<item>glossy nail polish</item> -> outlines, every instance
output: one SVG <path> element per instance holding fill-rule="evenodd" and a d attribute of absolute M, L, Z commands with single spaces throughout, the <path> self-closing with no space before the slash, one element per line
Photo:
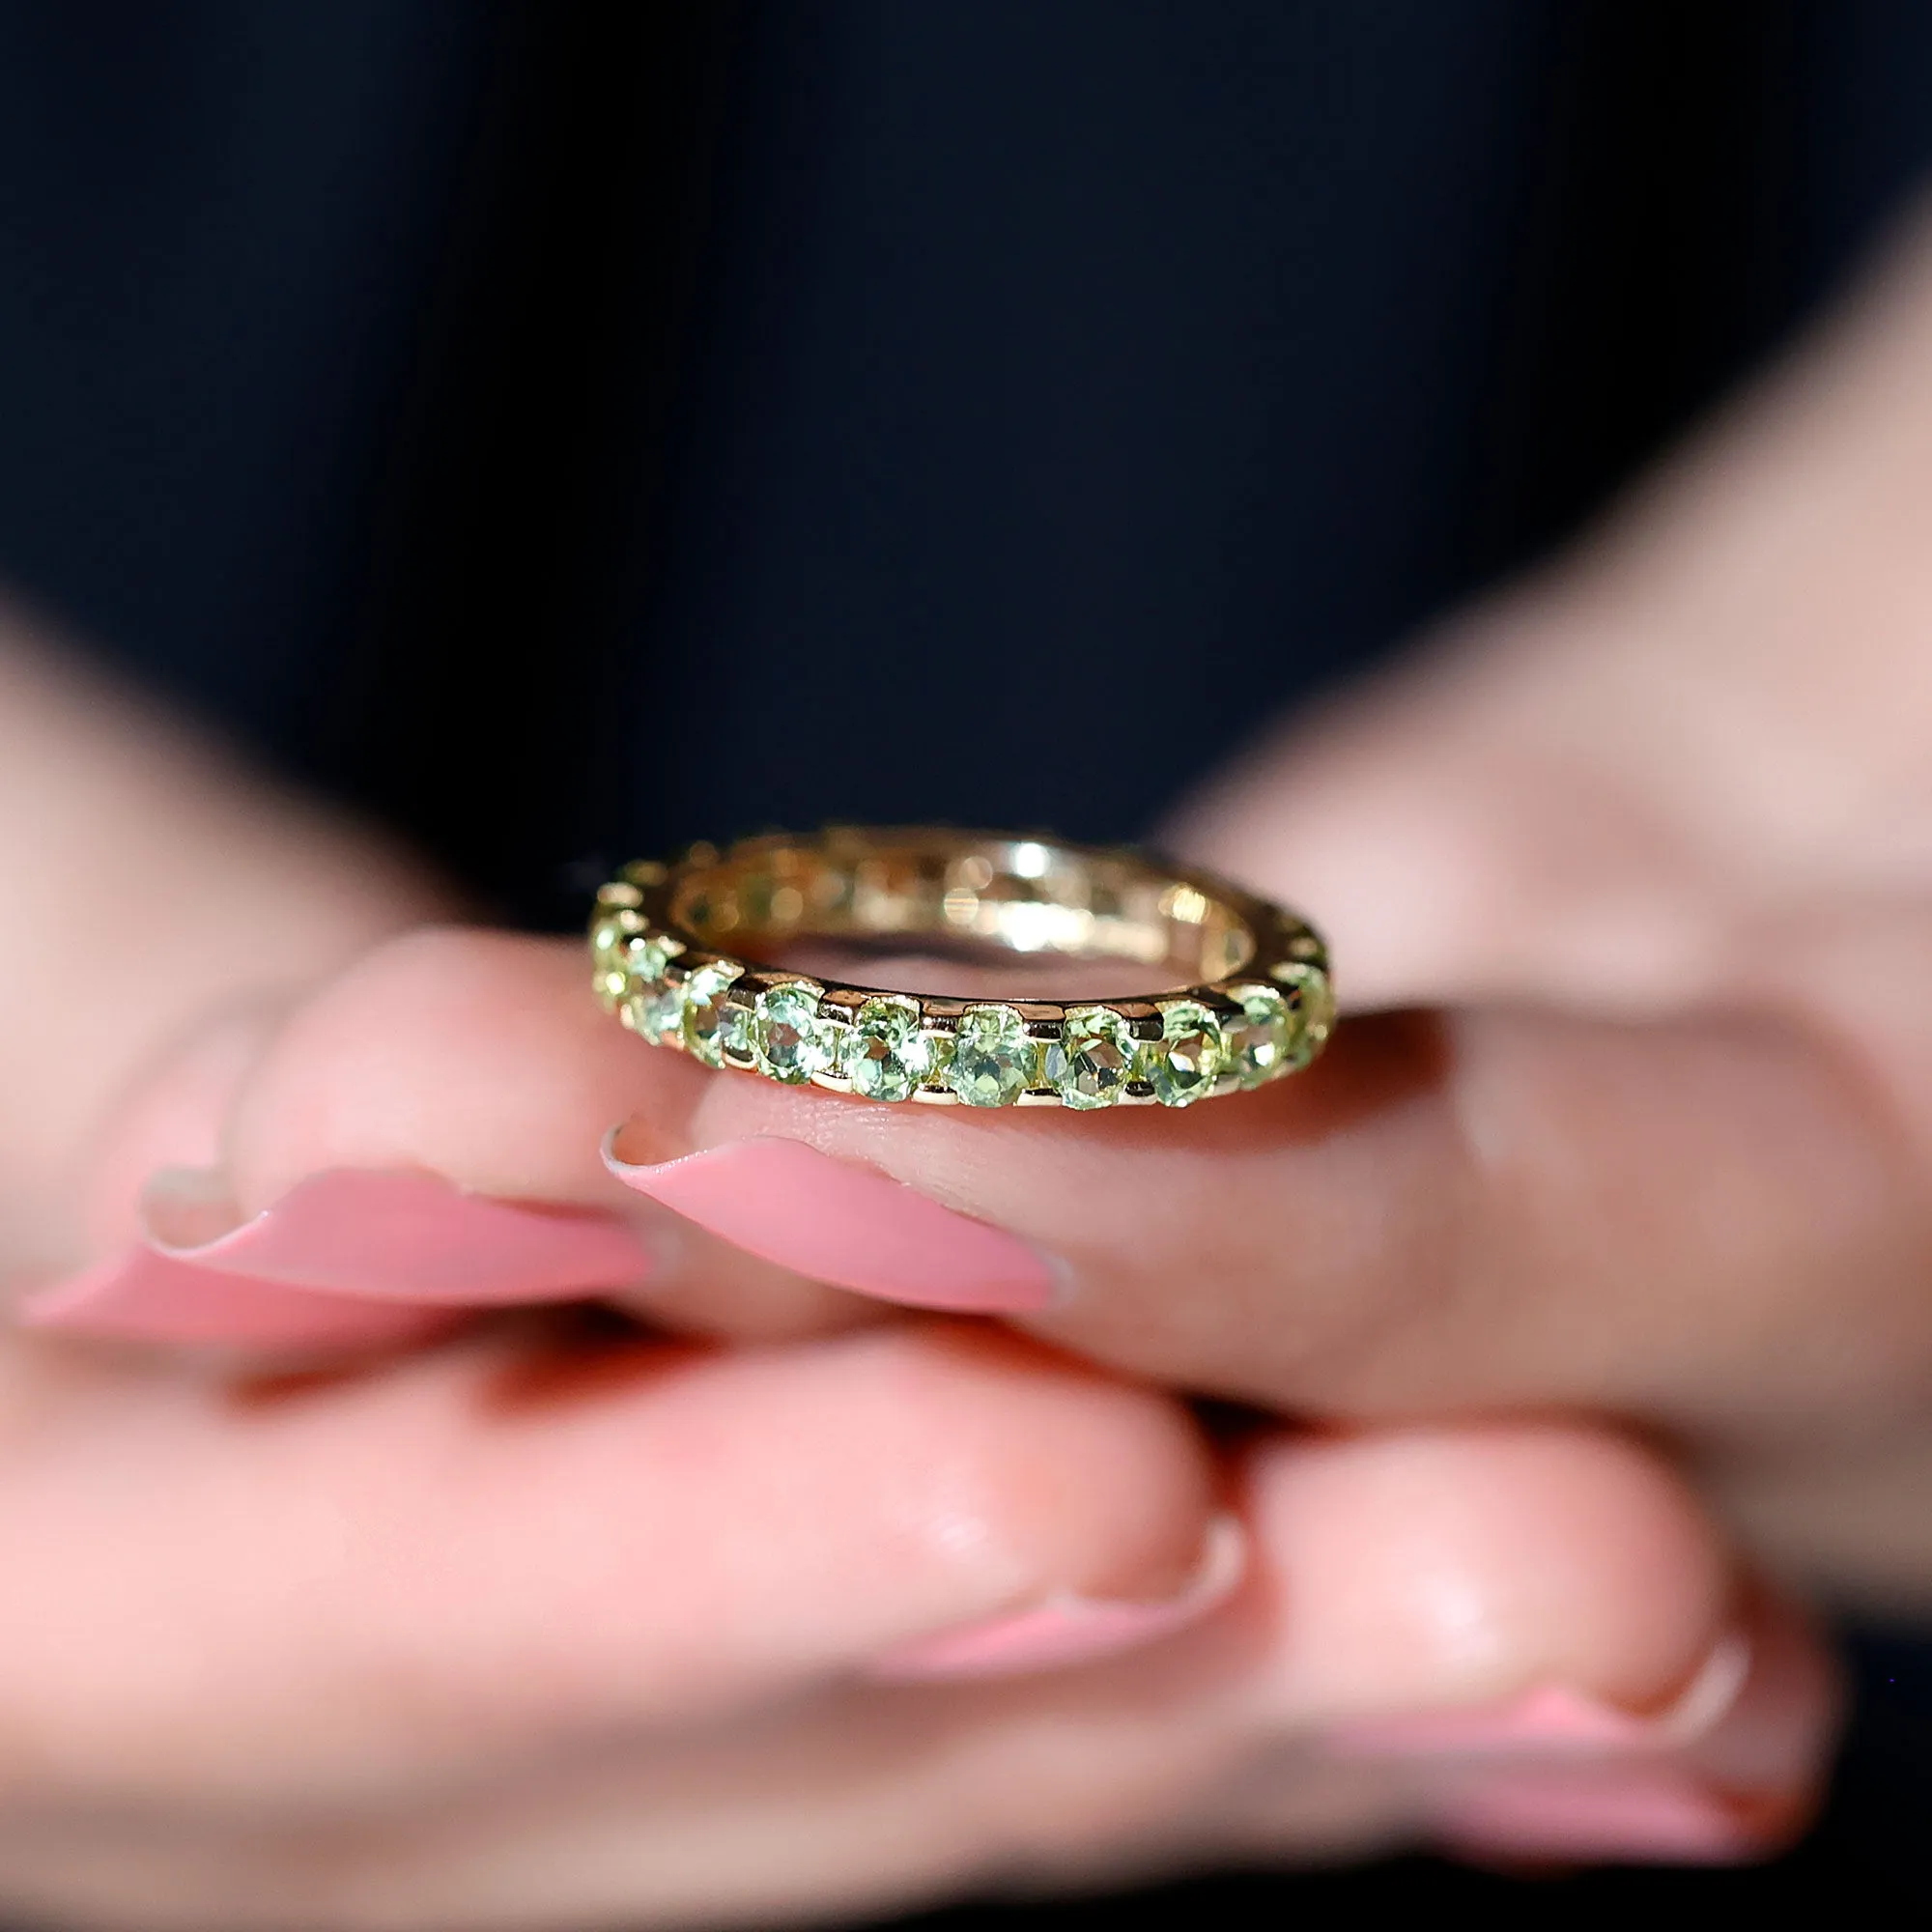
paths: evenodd
<path fill-rule="evenodd" d="M 339 1170 L 308 1177 L 260 1215 L 185 1246 L 157 1237 L 191 1227 L 204 1236 L 223 1218 L 217 1195 L 174 1181 L 151 1209 L 149 1239 L 115 1261 L 30 1296 L 18 1313 L 27 1325 L 105 1338 L 157 1342 L 317 1345 L 408 1338 L 433 1331 L 466 1309 L 577 1298 L 635 1286 L 650 1272 L 650 1255 L 636 1233 L 607 1214 L 558 1210 L 465 1194 L 433 1175 Z"/>
<path fill-rule="evenodd" d="M 424 1341 L 453 1327 L 461 1319 L 460 1310 L 294 1288 L 270 1280 L 199 1267 L 137 1244 L 116 1260 L 30 1295 L 17 1309 L 18 1320 L 26 1326 L 92 1340 L 257 1351 L 359 1350 Z"/>
<path fill-rule="evenodd" d="M 1045 1308 L 1060 1298 L 1061 1273 L 1046 1258 L 1017 1237 L 944 1207 L 874 1169 L 828 1155 L 799 1141 L 756 1136 L 653 1166 L 626 1164 L 606 1145 L 606 1163 L 617 1179 L 722 1239 L 807 1278 L 911 1307 L 1007 1315 Z"/>

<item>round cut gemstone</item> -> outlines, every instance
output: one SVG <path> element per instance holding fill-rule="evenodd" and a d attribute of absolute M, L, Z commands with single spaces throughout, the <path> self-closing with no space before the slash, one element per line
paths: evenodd
<path fill-rule="evenodd" d="M 1141 1057 L 1142 1076 L 1150 1081 L 1161 1104 L 1181 1108 L 1208 1094 L 1226 1064 L 1221 1025 L 1216 1016 L 1195 1001 L 1179 1001 L 1162 1010 L 1162 1037 L 1144 1046 Z"/>
<path fill-rule="evenodd" d="M 1276 968 L 1276 977 L 1283 981 L 1283 992 L 1289 1014 L 1284 1057 L 1287 1066 L 1296 1071 L 1306 1067 L 1321 1051 L 1332 1029 L 1336 1014 L 1332 984 L 1324 971 L 1311 964 L 1296 963 Z"/>
<path fill-rule="evenodd" d="M 995 1107 L 1012 1104 L 1025 1090 L 1039 1083 L 1041 1045 L 1028 1036 L 1022 1014 L 1008 1006 L 970 1007 L 958 1019 L 952 1059 L 946 1072 L 947 1083 L 961 1101 L 974 1106 Z"/>
<path fill-rule="evenodd" d="M 722 1002 L 725 990 L 745 970 L 737 962 L 722 961 L 702 966 L 687 978 L 681 1022 L 682 1037 L 687 1049 L 703 1064 L 716 1067 L 723 1065 L 725 1037 L 724 1032 L 726 1010 Z"/>
<path fill-rule="evenodd" d="M 718 1048 L 723 1058 L 740 1065 L 753 1062 L 755 1057 L 753 1038 L 754 1014 L 751 1008 L 737 1005 L 724 1005 L 721 1000 L 717 1035 Z"/>
<path fill-rule="evenodd" d="M 639 978 L 648 982 L 656 982 L 664 980 L 673 953 L 668 942 L 660 935 L 642 934 L 631 938 L 626 944 L 625 954 L 629 970 Z"/>
<path fill-rule="evenodd" d="M 1224 1025 L 1224 1043 L 1230 1069 L 1236 1072 L 1244 1088 L 1255 1088 L 1286 1069 L 1291 1021 L 1289 1001 L 1279 989 L 1262 984 L 1247 984 L 1231 988 L 1231 997 L 1242 1008 L 1242 1016 Z"/>
<path fill-rule="evenodd" d="M 1065 1016 L 1061 1039 L 1049 1045 L 1045 1058 L 1046 1077 L 1065 1105 L 1087 1111 L 1112 1105 L 1122 1097 L 1128 1081 L 1134 1077 L 1135 1046 L 1127 1020 L 1109 1008 L 1095 1007 L 1071 1009 Z"/>
<path fill-rule="evenodd" d="M 860 1009 L 841 1045 L 840 1066 L 855 1093 L 879 1101 L 906 1100 L 930 1074 L 933 1066 L 932 1037 L 920 1033 L 918 1005 L 910 1000 L 880 998 L 867 1001 Z"/>
<path fill-rule="evenodd" d="M 920 1084 L 926 1087 L 945 1087 L 950 1085 L 950 1072 L 955 1049 L 955 1039 L 951 1034 L 926 1032 L 921 1035 L 917 1050 L 923 1066 Z"/>
<path fill-rule="evenodd" d="M 672 1043 L 682 1038 L 685 985 L 669 983 L 668 977 L 671 959 L 681 949 L 658 935 L 637 932 L 624 941 L 622 952 L 634 987 L 624 1005 L 634 1031 L 655 1043 Z"/>
<path fill-rule="evenodd" d="M 684 985 L 661 981 L 645 983 L 633 992 L 625 1006 L 633 1030 L 647 1040 L 662 1044 L 681 1037 L 684 995 Z"/>
<path fill-rule="evenodd" d="M 824 1070 L 836 1076 L 842 1070 L 846 1050 L 846 1044 L 851 1029 L 844 1012 L 835 1009 L 830 1012 L 821 1011 L 819 1019 L 819 1040 L 825 1056 Z"/>
<path fill-rule="evenodd" d="M 764 992 L 758 998 L 753 1031 L 753 1042 L 757 1069 L 785 1084 L 802 1084 L 833 1064 L 832 1042 L 819 1013 L 820 988 L 805 983 L 790 983 Z"/>
<path fill-rule="evenodd" d="M 596 922 L 591 930 L 590 941 L 593 962 L 593 987 L 600 1002 L 608 1011 L 616 1011 L 628 991 L 629 968 L 626 946 L 639 923 L 638 915 L 630 910 L 608 914 Z"/>

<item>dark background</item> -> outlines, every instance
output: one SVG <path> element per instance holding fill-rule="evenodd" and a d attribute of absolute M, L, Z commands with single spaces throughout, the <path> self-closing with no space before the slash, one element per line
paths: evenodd
<path fill-rule="evenodd" d="M 703 836 L 840 815 L 1047 825 L 1089 838 L 1135 835 L 1266 717 L 1375 661 L 1424 619 L 1556 542 L 1837 286 L 1932 160 L 1932 9 L 1913 0 L 715 0 L 592 7 L 562 0 L 0 0 L 0 575 L 93 648 L 307 782 L 387 819 L 509 919 L 569 923 L 602 861 Z M 1529 1889 L 1411 1863 L 1359 1876 L 1220 1882 L 1143 1901 L 1216 1918 L 1418 1899 L 1531 1913 L 1906 1899 L 1932 1764 L 1932 1671 L 1910 1643 L 1865 1644 L 1861 1715 L 1833 1817 L 1813 1844 L 1766 1875 L 1618 1875 Z"/>
<path fill-rule="evenodd" d="M 456 0 L 0 0 L 0 569 L 94 645 L 241 733 L 278 765 L 380 811 L 521 917 L 558 918 L 557 872 L 575 859 L 838 813 L 1039 823 L 1100 838 L 1137 831 L 1264 716 L 1372 658 L 1435 610 L 1548 545 L 1827 293 L 1920 175 L 1932 144 L 1932 12 L 1914 0 L 796 0 L 648 6 Z"/>

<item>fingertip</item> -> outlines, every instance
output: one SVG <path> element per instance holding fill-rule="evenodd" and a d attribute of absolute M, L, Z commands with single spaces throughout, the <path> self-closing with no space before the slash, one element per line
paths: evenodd
<path fill-rule="evenodd" d="M 1250 1463 L 1251 1511 L 1271 1604 L 1274 1690 L 1288 1708 L 1319 1723 L 1491 1707 L 1555 1685 L 1617 1709 L 1642 1713 L 1666 1705 L 1695 1677 L 1732 1615 L 1736 1582 L 1723 1545 L 1671 1471 L 1638 1446 L 1609 1433 L 1578 1426 L 1497 1424 L 1459 1428 L 1424 1427 L 1264 1444 Z"/>
<path fill-rule="evenodd" d="M 605 1214 L 553 1209 L 468 1195 L 430 1174 L 333 1170 L 306 1177 L 261 1213 L 240 1221 L 218 1172 L 176 1170 L 148 1198 L 148 1224 L 118 1259 L 43 1289 L 20 1306 L 23 1324 L 78 1336 L 172 1346 L 223 1346 L 242 1351 L 296 1347 L 356 1350 L 426 1339 L 468 1311 L 575 1300 L 632 1288 L 650 1276 L 654 1259 L 649 1246 L 620 1220 Z"/>
<path fill-rule="evenodd" d="M 1760 1583 L 1745 1591 L 1736 1622 L 1713 1657 L 1714 1668 L 1658 1718 L 1627 1723 L 1613 1739 L 1587 1749 L 1517 1743 L 1506 1752 L 1467 1758 L 1436 1778 L 1425 1804 L 1435 1838 L 1454 1854 L 1479 1859 L 1557 1859 L 1584 1862 L 1726 1864 L 1761 1861 L 1800 1838 L 1818 1809 L 1845 1700 L 1841 1673 L 1811 1625 L 1790 1603 Z"/>
<path fill-rule="evenodd" d="M 596 1009 L 578 947 L 569 942 L 440 926 L 414 931 L 377 949 L 292 1013 L 240 1090 L 226 1138 L 227 1163 L 242 1211 L 257 1212 L 312 1173 L 333 1169 L 430 1171 L 475 1195 L 622 1209 L 627 1198 L 602 1169 L 598 1140 L 610 1121 L 640 1109 L 666 1114 L 690 1104 L 684 1086 L 696 1069 L 649 1051 Z"/>
<path fill-rule="evenodd" d="M 1224 1511 L 1222 1475 L 1210 1447 L 1187 1408 L 1165 1391 L 1123 1382 L 999 1325 L 928 1318 L 863 1344 L 896 1365 L 895 1403 L 923 1417 L 922 1434 L 972 1445 L 972 1518 L 1001 1527 L 996 1566 L 1039 1578 L 1044 1587 L 1094 1598 L 1159 1598 L 1181 1590 L 1198 1572 L 1208 1523 Z"/>
<path fill-rule="evenodd" d="M 1205 1620 L 1236 1592 L 1247 1569 L 1247 1536 L 1238 1517 L 1224 1512 L 1208 1521 L 1196 1568 L 1178 1590 L 1156 1597 L 1106 1598 L 1063 1591 L 1031 1608 L 914 1638 L 877 1654 L 862 1673 L 879 1683 L 978 1682 L 1093 1663 L 1161 1641 Z"/>

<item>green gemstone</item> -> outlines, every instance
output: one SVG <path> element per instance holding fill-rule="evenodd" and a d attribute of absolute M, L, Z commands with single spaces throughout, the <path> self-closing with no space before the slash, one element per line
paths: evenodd
<path fill-rule="evenodd" d="M 1145 1044 L 1141 1056 L 1141 1076 L 1151 1082 L 1161 1104 L 1182 1108 L 1208 1094 L 1225 1064 L 1225 1049 L 1220 1021 L 1203 1006 L 1191 1001 L 1179 1001 L 1162 1009 L 1162 1039 Z"/>
<path fill-rule="evenodd" d="M 1067 1106 L 1086 1111 L 1110 1106 L 1121 1099 L 1134 1075 L 1135 1046 L 1127 1020 L 1104 1006 L 1071 1009 L 1065 1016 L 1061 1039 L 1049 1045 L 1045 1058 L 1046 1077 Z"/>
<path fill-rule="evenodd" d="M 609 1012 L 617 1012 L 629 989 L 629 977 L 620 970 L 600 970 L 593 975 L 593 990 L 601 1006 Z"/>
<path fill-rule="evenodd" d="M 625 945 L 637 928 L 639 917 L 631 911 L 606 915 L 594 923 L 590 932 L 590 945 L 594 963 L 600 970 L 611 971 L 623 969 Z"/>
<path fill-rule="evenodd" d="M 1288 1069 L 1299 1070 L 1311 1064 L 1325 1044 L 1334 1024 L 1336 1011 L 1332 983 L 1324 970 L 1310 964 L 1297 963 L 1275 968 L 1275 977 L 1280 980 L 1289 1014 L 1284 1059 Z"/>
<path fill-rule="evenodd" d="M 717 1038 L 720 1054 L 726 1061 L 742 1065 L 754 1061 L 753 1030 L 754 1014 L 750 1007 L 721 1004 Z"/>
<path fill-rule="evenodd" d="M 855 1093 L 875 1100 L 895 1101 L 907 1099 L 933 1071 L 933 1037 L 920 1033 L 918 1005 L 910 1000 L 880 998 L 864 1003 L 842 1041 L 839 1065 Z"/>
<path fill-rule="evenodd" d="M 791 983 L 762 993 L 757 1000 L 752 1038 L 758 1069 L 773 1078 L 788 1084 L 802 1084 L 833 1065 L 833 1043 L 819 1013 L 820 988 L 807 984 Z"/>
<path fill-rule="evenodd" d="M 625 954 L 629 970 L 643 981 L 655 983 L 664 980 L 673 953 L 668 941 L 660 935 L 643 934 L 634 937 L 627 942 Z"/>
<path fill-rule="evenodd" d="M 1327 1044 L 1327 1037 L 1335 1031 L 1335 981 L 1318 966 L 1299 966 L 1298 990 L 1302 996 L 1302 1024 L 1299 1037 L 1289 1041 L 1289 1060 L 1294 1067 L 1306 1066 Z"/>
<path fill-rule="evenodd" d="M 1243 1009 L 1241 1017 L 1225 1025 L 1224 1039 L 1230 1068 L 1236 1073 L 1243 1087 L 1252 1089 L 1286 1070 L 1291 1022 L 1290 1003 L 1281 991 L 1268 985 L 1247 984 L 1230 988 L 1230 996 Z"/>
<path fill-rule="evenodd" d="M 843 1010 L 835 1009 L 830 1012 L 821 1012 L 819 1023 L 819 1037 L 825 1056 L 825 1071 L 836 1076 L 842 1070 L 850 1028 Z"/>
<path fill-rule="evenodd" d="M 950 1071 L 955 1052 L 955 1040 L 951 1034 L 927 1032 L 920 1036 L 919 1052 L 923 1064 L 920 1084 L 926 1087 L 947 1087 L 950 1083 Z"/>
<path fill-rule="evenodd" d="M 670 983 L 668 977 L 670 963 L 683 946 L 656 934 L 635 933 L 625 939 L 621 954 L 633 987 L 624 1005 L 635 1032 L 657 1044 L 674 1043 L 681 1039 L 686 985 Z"/>
<path fill-rule="evenodd" d="M 632 994 L 626 1004 L 633 1030 L 652 1043 L 664 1044 L 681 1037 L 684 997 L 684 985 L 660 981 L 646 983 Z"/>
<path fill-rule="evenodd" d="M 687 1049 L 703 1064 L 716 1067 L 724 1065 L 724 1037 L 723 1032 L 726 1010 L 723 1004 L 723 993 L 745 970 L 737 962 L 722 961 L 699 968 L 685 981 L 685 997 L 681 1022 L 682 1037 Z"/>
<path fill-rule="evenodd" d="M 951 1063 L 946 1072 L 946 1082 L 962 1102 L 979 1107 L 997 1107 L 1014 1103 L 1024 1090 L 1040 1083 L 1040 1043 L 1027 1036 L 1025 1020 L 1015 1009 L 1002 1005 L 969 1008 L 959 1018 Z"/>
<path fill-rule="evenodd" d="M 639 921 L 636 912 L 625 911 L 607 915 L 596 922 L 589 932 L 593 964 L 593 990 L 607 1011 L 617 1011 L 628 990 L 629 972 L 624 948 Z"/>

